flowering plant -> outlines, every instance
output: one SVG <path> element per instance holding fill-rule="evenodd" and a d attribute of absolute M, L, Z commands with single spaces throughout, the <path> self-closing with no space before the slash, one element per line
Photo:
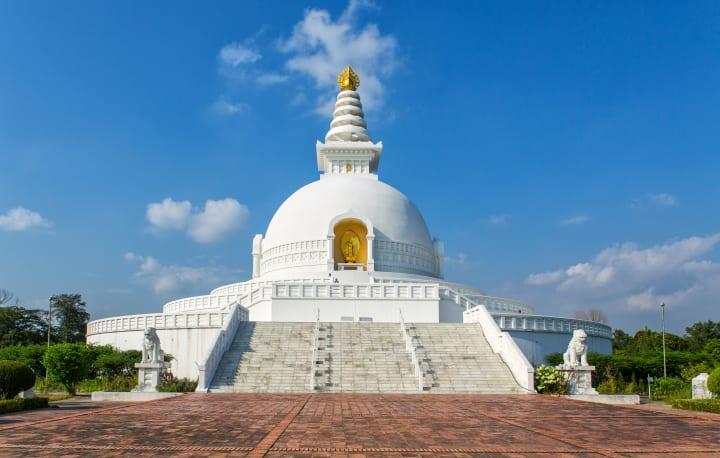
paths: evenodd
<path fill-rule="evenodd" d="M 538 393 L 547 394 L 567 394 L 567 381 L 564 375 L 558 370 L 550 366 L 541 365 L 535 369 L 535 387 Z"/>

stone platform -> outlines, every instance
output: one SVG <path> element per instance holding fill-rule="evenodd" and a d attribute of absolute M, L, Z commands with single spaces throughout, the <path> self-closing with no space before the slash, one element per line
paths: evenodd
<path fill-rule="evenodd" d="M 720 456 L 720 416 L 699 415 L 674 410 L 652 411 L 642 407 L 622 407 L 581 402 L 555 397 L 516 395 L 451 395 L 437 394 L 405 395 L 303 394 L 193 394 L 136 404 L 115 404 L 105 407 L 58 414 L 62 409 L 47 409 L 22 415 L 0 416 L 0 456 L 320 456 L 537 456 L 656 456 L 668 454 L 679 456 Z"/>

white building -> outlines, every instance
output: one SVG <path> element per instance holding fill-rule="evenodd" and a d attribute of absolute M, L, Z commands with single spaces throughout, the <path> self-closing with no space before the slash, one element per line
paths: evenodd
<path fill-rule="evenodd" d="M 223 355 L 235 337 L 239 322 L 374 322 L 439 323 L 478 322 L 493 349 L 513 371 L 512 350 L 500 349 L 506 330 L 525 356 L 533 365 L 542 364 L 547 353 L 564 350 L 573 330 L 581 328 L 587 332 L 591 351 L 611 352 L 611 329 L 605 325 L 578 320 L 539 315 L 528 305 L 507 299 L 487 296 L 479 289 L 446 281 L 443 274 L 443 243 L 432 236 L 420 211 L 402 192 L 379 180 L 378 174 L 383 148 L 382 142 L 373 142 L 367 129 L 357 88 L 358 76 L 348 67 L 338 78 L 341 88 L 325 142 L 317 142 L 316 151 L 319 179 L 301 188 L 285 200 L 273 216 L 264 235 L 257 234 L 252 241 L 252 279 L 218 287 L 206 295 L 175 300 L 164 305 L 161 313 L 114 317 L 92 321 L 88 325 L 88 342 L 112 345 L 121 349 L 140 348 L 144 327 L 156 327 L 165 351 L 174 355 L 173 370 L 180 376 L 201 377 L 208 386 Z"/>

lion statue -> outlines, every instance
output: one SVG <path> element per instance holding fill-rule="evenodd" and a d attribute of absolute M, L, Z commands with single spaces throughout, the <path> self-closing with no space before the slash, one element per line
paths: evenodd
<path fill-rule="evenodd" d="M 151 362 L 164 362 L 164 354 L 160 347 L 160 341 L 155 328 L 151 327 L 145 329 L 142 350 L 142 362 L 146 363 Z"/>
<path fill-rule="evenodd" d="M 587 360 L 588 348 L 586 341 L 587 341 L 587 335 L 585 331 L 581 329 L 578 329 L 573 331 L 573 336 L 569 343 L 567 351 L 563 355 L 564 364 L 566 367 L 587 366 L 589 365 Z"/>

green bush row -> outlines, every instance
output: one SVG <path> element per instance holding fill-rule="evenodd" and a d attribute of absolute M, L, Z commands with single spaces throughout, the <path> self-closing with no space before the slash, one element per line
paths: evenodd
<path fill-rule="evenodd" d="M 0 400 L 0 414 L 15 412 L 25 410 L 44 408 L 48 407 L 48 398 L 40 397 L 36 397 L 34 398 L 20 398 L 5 400 Z"/>
<path fill-rule="evenodd" d="M 671 404 L 674 408 L 715 413 L 720 414 L 720 399 L 678 399 L 672 401 Z"/>
<path fill-rule="evenodd" d="M 614 375 L 619 373 L 624 381 L 629 383 L 633 380 L 640 381 L 646 379 L 647 375 L 658 376 L 663 373 L 663 356 L 661 352 L 649 352 L 630 354 L 619 352 L 609 355 L 589 352 L 588 359 L 590 364 L 596 366 L 596 371 L 594 377 L 594 382 L 601 383 L 605 380 L 606 374 Z M 683 369 L 693 366 L 700 368 L 717 366 L 718 362 L 710 354 L 701 352 L 667 351 L 667 372 L 669 377 L 690 377 L 690 372 L 683 373 Z M 545 358 L 550 366 L 562 364 L 562 353 L 551 353 Z"/>

